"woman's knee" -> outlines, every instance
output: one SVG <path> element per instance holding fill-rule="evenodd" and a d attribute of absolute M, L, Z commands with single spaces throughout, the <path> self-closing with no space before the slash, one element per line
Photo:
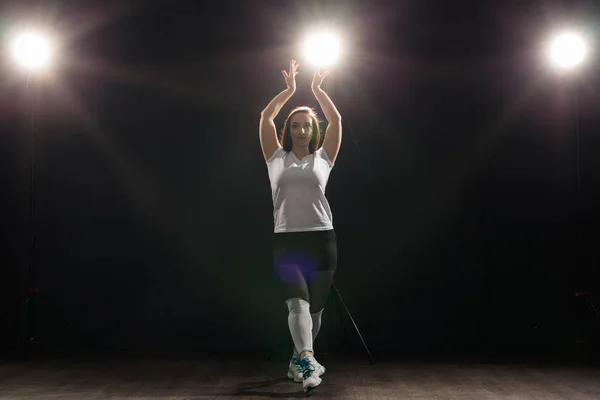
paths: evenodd
<path fill-rule="evenodd" d="M 308 299 L 300 297 L 291 297 L 286 300 L 286 303 L 288 307 L 289 312 L 292 313 L 300 313 L 303 311 L 309 311 L 310 313 L 310 304 L 308 300 Z"/>

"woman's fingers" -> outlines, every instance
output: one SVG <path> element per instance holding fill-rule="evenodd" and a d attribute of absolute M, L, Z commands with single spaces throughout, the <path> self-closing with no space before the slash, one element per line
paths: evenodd
<path fill-rule="evenodd" d="M 290 68 L 289 72 L 282 70 L 282 74 L 286 80 L 287 81 L 291 80 L 290 79 L 291 77 L 292 81 L 298 73 L 297 70 L 299 64 L 297 64 L 295 60 L 291 60 L 290 63 Z"/>
<path fill-rule="evenodd" d="M 294 77 L 299 73 L 297 71 L 299 64 L 294 60 L 293 59 L 290 63 L 290 71 L 289 76 Z"/>

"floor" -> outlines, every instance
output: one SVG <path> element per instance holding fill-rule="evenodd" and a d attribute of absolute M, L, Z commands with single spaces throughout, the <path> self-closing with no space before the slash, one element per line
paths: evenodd
<path fill-rule="evenodd" d="M 216 354 L 197 358 L 171 359 L 153 357 L 104 357 L 34 361 L 5 361 L 0 364 L 0 399 L 157 399 L 250 399 L 306 397 L 300 385 L 286 379 L 287 363 L 283 360 L 274 361 L 258 354 Z M 319 360 L 328 368 L 321 385 L 309 397 L 340 399 L 459 399 L 463 400 L 510 399 L 520 400 L 543 399 L 600 400 L 600 367 L 592 365 L 564 365 L 518 362 L 452 361 L 435 361 L 399 359 L 378 360 L 372 365 L 365 356 L 330 356 Z"/>

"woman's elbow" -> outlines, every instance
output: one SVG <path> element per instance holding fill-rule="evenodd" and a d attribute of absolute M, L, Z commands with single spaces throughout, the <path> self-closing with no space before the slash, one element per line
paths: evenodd
<path fill-rule="evenodd" d="M 336 112 L 331 115 L 330 114 L 327 118 L 330 123 L 341 122 L 342 118 L 341 114 Z"/>
<path fill-rule="evenodd" d="M 268 109 L 265 109 L 261 111 L 260 116 L 261 120 L 272 120 L 274 119 L 272 111 Z"/>

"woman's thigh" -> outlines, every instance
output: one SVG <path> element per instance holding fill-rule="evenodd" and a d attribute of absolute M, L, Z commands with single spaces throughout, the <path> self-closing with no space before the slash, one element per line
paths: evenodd
<path fill-rule="evenodd" d="M 331 231 L 298 232 L 275 234 L 274 265 L 276 275 L 285 290 L 285 296 L 303 298 L 311 303 L 311 311 L 313 307 L 312 302 L 320 310 L 326 299 L 337 264 L 337 245 L 335 233 L 332 229 Z"/>

